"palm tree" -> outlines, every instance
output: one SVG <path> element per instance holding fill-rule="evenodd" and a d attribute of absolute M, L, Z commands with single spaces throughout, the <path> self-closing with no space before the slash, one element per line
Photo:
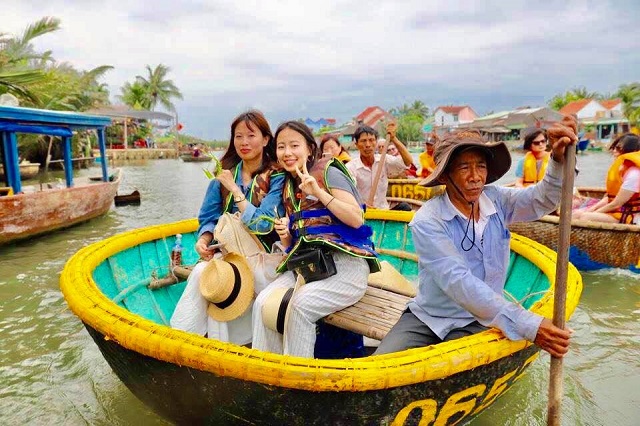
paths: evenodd
<path fill-rule="evenodd" d="M 121 93 L 118 97 L 123 103 L 135 109 L 139 109 L 150 110 L 150 97 L 148 97 L 145 87 L 138 81 L 134 81 L 133 83 L 126 82 L 121 88 Z"/>
<path fill-rule="evenodd" d="M 182 94 L 172 80 L 166 78 L 170 70 L 168 66 L 160 64 L 153 69 L 148 65 L 146 66 L 147 72 L 147 77 L 139 76 L 135 76 L 145 89 L 149 98 L 150 109 L 153 111 L 159 103 L 169 111 L 175 111 L 175 106 L 172 102 L 172 99 L 183 99 Z"/>
<path fill-rule="evenodd" d="M 616 97 L 621 98 L 623 106 L 623 113 L 627 118 L 631 125 L 637 125 L 640 121 L 640 82 L 635 82 L 633 83 L 625 84 L 621 85 L 616 93 Z"/>
<path fill-rule="evenodd" d="M 44 64 L 51 59 L 51 52 L 36 53 L 31 42 L 37 37 L 60 29 L 60 20 L 52 17 L 45 17 L 28 26 L 19 37 L 13 37 L 0 32 L 0 93 L 10 93 L 31 104 L 38 104 L 38 98 L 29 87 L 40 82 L 46 77 L 42 69 Z"/>
<path fill-rule="evenodd" d="M 423 118 L 423 119 L 429 116 L 429 108 L 425 105 L 423 101 L 419 100 L 415 100 L 411 105 L 410 109 L 412 113 L 419 116 Z"/>

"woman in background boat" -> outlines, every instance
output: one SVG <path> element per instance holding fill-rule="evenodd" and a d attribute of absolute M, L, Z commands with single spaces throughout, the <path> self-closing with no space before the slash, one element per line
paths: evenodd
<path fill-rule="evenodd" d="M 625 133 L 617 138 L 612 142 L 611 149 L 614 156 L 614 161 L 608 171 L 606 181 L 606 195 L 597 203 L 585 209 L 574 211 L 572 217 L 576 219 L 611 223 L 640 224 L 640 137 L 631 133 Z"/>
<path fill-rule="evenodd" d="M 537 183 L 541 181 L 545 174 L 550 157 L 550 153 L 546 151 L 547 145 L 547 141 L 546 130 L 537 128 L 531 129 L 525 132 L 524 149 L 527 153 L 518 163 L 516 169 L 516 181 L 515 186 L 519 188 L 523 188 Z"/>
<path fill-rule="evenodd" d="M 253 348 L 273 352 L 310 358 L 314 357 L 314 346 L 316 342 L 316 322 L 322 318 L 357 302 L 365 293 L 369 273 L 380 269 L 370 238 L 372 229 L 365 225 L 362 203 L 354 182 L 343 163 L 332 158 L 316 159 L 318 149 L 310 129 L 302 123 L 290 121 L 280 125 L 275 134 L 277 159 L 286 172 L 283 196 L 287 216 L 277 220 L 275 227 L 281 242 L 289 253 L 277 271 L 286 271 L 289 262 L 294 262 L 297 257 L 307 249 L 317 253 L 322 252 L 335 263 L 335 273 L 304 284 L 293 293 L 289 302 L 287 317 L 283 329 L 284 335 L 267 327 L 263 317 L 263 308 L 272 294 L 283 288 L 293 288 L 296 284 L 296 277 L 293 272 L 284 272 L 257 297 L 253 310 Z"/>
<path fill-rule="evenodd" d="M 216 248 L 212 247 L 214 229 L 221 215 L 227 212 L 234 213 L 239 211 L 242 222 L 257 236 L 267 251 L 271 250 L 271 244 L 277 240 L 272 221 L 276 214 L 283 214 L 282 193 L 284 174 L 275 164 L 275 145 L 272 133 L 267 120 L 261 112 L 253 110 L 239 115 L 231 124 L 230 144 L 221 159 L 222 171 L 210 182 L 198 216 L 199 225 L 197 241 L 195 247 L 203 262 L 198 263 L 190 275 L 185 289 L 171 319 L 171 327 L 238 344 L 247 344 L 251 342 L 251 311 L 250 307 L 240 318 L 224 323 L 216 321 L 207 314 L 208 301 L 200 294 L 199 281 L 203 269 L 216 253 Z"/>
<path fill-rule="evenodd" d="M 351 158 L 338 139 L 336 135 L 327 134 L 322 137 L 320 145 L 320 150 L 323 156 L 328 155 L 338 159 L 339 160 L 344 163 L 349 162 Z"/>

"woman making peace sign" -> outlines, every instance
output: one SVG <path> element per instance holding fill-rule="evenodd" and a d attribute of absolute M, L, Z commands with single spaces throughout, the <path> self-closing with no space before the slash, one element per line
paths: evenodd
<path fill-rule="evenodd" d="M 361 201 L 352 179 L 342 163 L 332 158 L 316 161 L 318 148 L 309 128 L 302 123 L 290 121 L 280 125 L 275 134 L 277 160 L 286 172 L 283 199 L 287 216 L 276 221 L 275 229 L 288 253 L 285 259 L 278 268 L 278 272 L 290 270 L 284 273 L 264 290 L 255 301 L 253 315 L 253 348 L 309 358 L 313 357 L 316 338 L 316 321 L 355 303 L 363 296 L 367 286 L 368 273 L 379 271 L 379 264 L 370 239 L 371 229 L 365 225 Z M 307 282 L 289 296 L 287 320 L 282 329 L 283 334 L 266 326 L 263 317 L 263 306 L 273 300 L 272 295 L 284 288 L 295 288 L 297 274 L 301 274 Z M 301 267 L 301 258 L 313 260 L 313 272 Z M 329 264 L 327 268 L 315 267 Z"/>

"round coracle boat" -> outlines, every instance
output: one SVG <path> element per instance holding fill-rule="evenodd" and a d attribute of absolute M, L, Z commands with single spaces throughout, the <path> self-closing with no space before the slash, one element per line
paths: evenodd
<path fill-rule="evenodd" d="M 579 270 L 586 271 L 597 270 L 605 268 L 619 268 L 628 270 L 640 274 L 640 225 L 609 223 L 573 219 L 571 225 L 569 259 Z M 557 248 L 559 232 L 559 216 L 548 215 L 535 222 L 515 223 L 509 225 L 510 230 L 536 241 L 554 250 Z M 598 199 L 602 198 L 606 192 L 604 188 L 586 187 L 578 188 L 580 194 L 587 197 Z"/>
<path fill-rule="evenodd" d="M 539 348 L 525 341 L 509 341 L 496 329 L 441 344 L 384 355 L 349 359 L 309 359 L 273 354 L 211 339 L 170 328 L 168 322 L 185 286 L 184 282 L 154 290 L 148 287 L 169 262 L 170 250 L 178 233 L 183 235 L 183 264 L 196 263 L 197 255 L 193 247 L 196 237 L 197 221 L 188 220 L 123 233 L 81 249 L 67 262 L 61 277 L 61 287 L 68 305 L 84 324 L 115 373 L 136 396 L 160 415 L 176 423 L 235 424 L 365 425 L 392 424 L 455 424 L 469 419 L 488 407 L 512 385 L 538 356 Z M 546 317 L 552 316 L 556 253 L 530 240 L 514 235 L 505 296 Z M 359 303 L 328 317 L 324 321 L 380 339 L 400 315 L 409 296 L 378 288 L 370 288 Z M 412 212 L 369 211 L 365 217 L 374 230 L 374 241 L 382 260 L 388 261 L 404 276 L 415 281 L 418 272 L 417 259 L 408 227 Z M 578 303 L 582 287 L 581 277 L 575 268 L 569 264 L 567 288 L 567 317 L 573 312 Z"/>

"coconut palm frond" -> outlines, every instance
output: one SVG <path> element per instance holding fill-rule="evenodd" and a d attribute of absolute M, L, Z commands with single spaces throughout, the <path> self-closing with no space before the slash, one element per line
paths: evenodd
<path fill-rule="evenodd" d="M 30 25 L 25 29 L 21 37 L 17 40 L 20 45 L 25 46 L 29 44 L 33 39 L 45 34 L 56 31 L 60 28 L 60 19 L 53 17 L 45 17 Z"/>

